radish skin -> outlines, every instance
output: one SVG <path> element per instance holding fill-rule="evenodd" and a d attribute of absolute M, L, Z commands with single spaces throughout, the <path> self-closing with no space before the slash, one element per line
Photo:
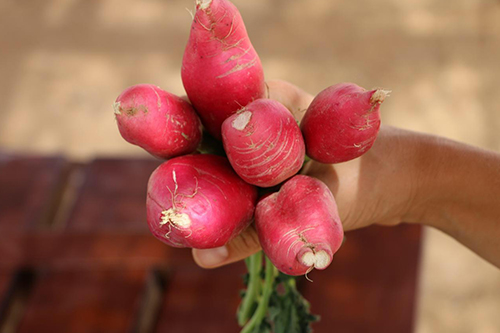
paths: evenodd
<path fill-rule="evenodd" d="M 252 220 L 257 196 L 257 191 L 255 187 L 243 182 L 231 168 L 226 158 L 213 155 L 203 155 L 190 155 L 177 157 L 165 162 L 156 169 L 151 176 L 148 184 L 147 205 L 147 218 L 149 227 L 154 236 L 163 242 L 173 247 L 210 248 L 222 246 L 248 226 Z"/>
<path fill-rule="evenodd" d="M 352 83 L 341 83 L 325 89 L 316 96 L 308 108 L 301 122 L 301 128 L 306 144 L 306 153 L 310 158 L 323 163 L 338 163 L 348 161 L 363 155 L 371 148 L 377 136 L 381 124 L 379 108 L 390 92 L 379 89 L 366 90 Z"/>
<path fill-rule="evenodd" d="M 124 139 L 130 143 L 140 146 L 154 156 L 165 159 L 194 152 L 198 146 L 201 140 L 202 129 L 200 120 L 191 105 L 186 101 L 151 84 L 140 84 L 128 88 L 118 96 L 114 105 L 115 115 L 120 133 Z"/>
<path fill-rule="evenodd" d="M 243 21 L 240 14 L 235 6 L 227 0 L 198 0 L 189 38 L 183 58 L 181 73 L 183 84 L 190 100 L 200 116 L 203 123 L 208 132 L 216 138 L 221 140 L 221 125 L 226 118 L 252 101 L 265 96 L 265 86 L 263 70 L 260 60 L 250 41 Z"/>
<path fill-rule="evenodd" d="M 276 101 L 268 99 L 259 99 L 249 104 L 244 108 L 225 120 L 222 127 L 223 144 L 229 160 L 233 168 L 242 179 L 251 184 L 262 187 L 270 187 L 276 185 L 293 176 L 299 171 L 303 163 L 305 154 L 305 146 L 300 129 L 291 113 L 282 105 Z"/>
<path fill-rule="evenodd" d="M 279 191 L 261 200 L 257 205 L 255 216 L 255 223 L 261 245 L 266 254 L 277 268 L 282 272 L 289 275 L 303 275 L 315 268 L 321 270 L 329 266 L 336 251 L 340 248 L 343 238 L 343 230 L 333 195 L 325 184 L 314 178 L 298 174 L 286 182 Z"/>

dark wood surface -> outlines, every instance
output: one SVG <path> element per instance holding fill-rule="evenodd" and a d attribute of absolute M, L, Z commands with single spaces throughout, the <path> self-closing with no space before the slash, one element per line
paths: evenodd
<path fill-rule="evenodd" d="M 334 258 L 332 265 L 326 271 L 310 273 L 313 283 L 302 283 L 303 295 L 311 302 L 312 310 L 324 319 L 315 325 L 318 332 L 329 332 L 330 327 L 341 327 L 340 332 L 412 332 L 414 324 L 415 301 L 418 272 L 417 259 L 420 253 L 420 228 L 405 225 L 394 228 L 372 227 L 347 233 L 345 242 Z"/>
<path fill-rule="evenodd" d="M 246 271 L 242 262 L 231 266 L 213 270 L 203 270 L 193 265 L 189 265 L 183 269 L 174 270 L 169 278 L 163 300 L 164 304 L 160 314 L 156 333 L 170 332 L 175 333 L 187 333 L 204 332 L 208 333 L 229 332 L 239 332 L 236 320 L 236 310 L 239 303 L 239 291 L 243 288 L 242 277 Z"/>
<path fill-rule="evenodd" d="M 128 160 L 98 159 L 86 165 L 69 164 L 62 158 L 22 158 L 0 155 L 0 231 L 3 237 L 0 246 L 0 330 L 14 332 L 238 332 L 235 315 L 245 267 L 240 263 L 214 270 L 202 270 L 193 263 L 189 249 L 175 249 L 165 246 L 150 235 L 145 220 L 146 185 L 150 174 L 160 163 L 156 160 Z M 316 332 L 378 332 L 413 332 L 415 303 L 422 230 L 414 226 L 400 226 L 393 228 L 373 227 L 348 233 L 346 242 L 337 254 L 331 267 L 324 271 L 312 271 L 313 284 L 300 278 L 299 286 L 312 305 L 313 312 L 322 316 L 322 320 L 314 326 Z"/>
<path fill-rule="evenodd" d="M 7 293 L 12 279 L 12 274 L 8 271 L 0 271 L 0 322 L 5 317 L 5 313 L 7 305 L 9 304 L 5 304 L 6 300 L 8 297 Z"/>
<path fill-rule="evenodd" d="M 0 231 L 29 229 L 42 227 L 48 223 L 54 208 L 53 204 L 56 197 L 64 176 L 65 169 L 68 165 L 65 160 L 59 157 L 49 158 L 37 157 L 26 159 L 12 156 L 0 155 Z"/>
<path fill-rule="evenodd" d="M 77 196 L 75 204 L 67 221 L 67 228 L 73 230 L 101 230 L 106 229 L 116 231 L 140 231 L 146 234 L 149 232 L 145 219 L 146 186 L 150 175 L 161 162 L 154 160 L 125 160 L 102 159 L 96 160 L 85 166 L 81 169 L 82 184 Z"/>
<path fill-rule="evenodd" d="M 95 332 L 103 332 L 112 333 L 128 332 L 133 328 L 140 309 L 142 293 L 145 287 L 146 275 L 144 271 L 131 269 L 117 270 L 98 269 L 94 270 L 75 270 L 60 271 L 54 270 L 39 273 L 36 284 L 33 289 L 31 297 L 25 308 L 24 315 L 21 321 L 18 332 L 22 333 L 45 332 L 70 332 L 74 333 Z"/>

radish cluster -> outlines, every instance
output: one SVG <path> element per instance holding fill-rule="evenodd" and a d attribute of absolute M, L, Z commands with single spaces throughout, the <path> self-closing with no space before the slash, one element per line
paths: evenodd
<path fill-rule="evenodd" d="M 343 231 L 334 197 L 327 186 L 318 179 L 298 174 L 304 162 L 305 155 L 321 163 L 340 163 L 359 157 L 374 144 L 380 125 L 379 107 L 387 95 L 385 90 L 366 90 L 352 83 L 336 84 L 316 95 L 299 126 L 287 108 L 276 101 L 267 99 L 263 70 L 260 60 L 248 37 L 243 21 L 236 7 L 227 0 L 197 0 L 190 36 L 184 53 L 181 76 L 190 103 L 153 85 L 141 84 L 128 88 L 117 98 L 114 109 L 119 130 L 124 139 L 143 148 L 154 156 L 167 160 L 154 171 L 148 183 L 147 206 L 147 221 L 153 236 L 174 247 L 210 248 L 222 246 L 254 222 L 265 254 L 280 271 L 289 275 L 302 275 L 314 268 L 325 269 L 342 243 Z M 222 141 L 225 156 L 204 154 L 200 146 L 203 134 Z M 276 188 L 273 193 L 259 200 L 259 188 Z"/>

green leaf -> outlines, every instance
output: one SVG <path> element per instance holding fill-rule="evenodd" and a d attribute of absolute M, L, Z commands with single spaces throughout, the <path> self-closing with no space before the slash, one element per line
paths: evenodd
<path fill-rule="evenodd" d="M 248 316 L 242 316 L 242 313 L 253 314 L 251 319 L 244 328 L 243 331 L 247 333 L 307 333 L 312 332 L 311 324 L 320 318 L 310 313 L 310 305 L 299 292 L 296 287 L 296 282 L 295 277 L 281 273 L 275 274 L 277 270 L 266 257 L 266 270 L 261 269 L 261 266 L 255 260 L 252 266 L 248 260 L 247 264 L 250 268 L 250 278 L 246 281 L 251 284 L 257 282 L 254 287 L 259 288 L 258 293 L 249 299 L 248 288 L 243 298 L 247 300 L 246 310 L 244 311 L 240 308 L 239 320 Z"/>
<path fill-rule="evenodd" d="M 309 304 L 298 291 L 296 288 L 295 278 L 281 273 L 277 278 L 275 288 L 270 300 L 269 317 L 272 323 L 274 333 L 303 333 L 312 332 L 311 323 L 317 321 L 318 317 L 311 314 L 309 310 Z M 281 296 L 278 291 L 281 284 L 285 286 L 285 291 Z"/>

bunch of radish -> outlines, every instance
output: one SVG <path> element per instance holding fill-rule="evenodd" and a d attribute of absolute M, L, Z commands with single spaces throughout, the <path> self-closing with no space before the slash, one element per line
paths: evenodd
<path fill-rule="evenodd" d="M 308 108 L 299 126 L 290 111 L 278 102 L 267 98 L 263 69 L 259 58 L 249 39 L 242 19 L 236 7 L 227 0 L 196 0 L 196 9 L 183 59 L 181 74 L 189 102 L 150 84 L 141 84 L 128 88 L 115 100 L 114 109 L 120 133 L 126 141 L 139 146 L 158 158 L 167 159 L 150 176 L 147 195 L 147 222 L 154 236 L 170 246 L 205 249 L 223 246 L 254 222 L 266 259 L 265 273 L 261 274 L 263 257 L 259 252 L 246 260 L 249 272 L 247 280 L 248 286 L 238 313 L 238 320 L 244 332 L 308 332 L 315 317 L 309 314 L 307 302 L 297 293 L 292 276 L 304 275 L 315 269 L 322 270 L 329 266 L 343 239 L 343 231 L 334 197 L 328 187 L 318 179 L 299 174 L 307 154 L 313 160 L 323 163 L 340 163 L 359 157 L 374 144 L 380 125 L 379 107 L 388 93 L 382 89 L 366 90 L 352 83 L 335 84 L 319 93 Z M 262 188 L 272 188 L 275 192 L 259 198 Z M 285 285 L 285 294 L 275 292 L 278 285 Z M 294 324 L 288 319 L 292 316 L 299 318 Z M 222 139 L 223 149 L 216 150 Z M 207 153 L 219 150 L 219 155 Z"/>

